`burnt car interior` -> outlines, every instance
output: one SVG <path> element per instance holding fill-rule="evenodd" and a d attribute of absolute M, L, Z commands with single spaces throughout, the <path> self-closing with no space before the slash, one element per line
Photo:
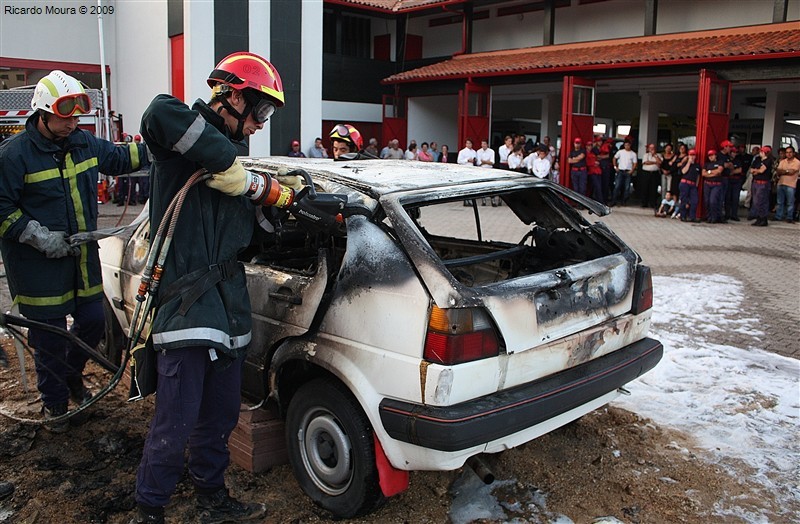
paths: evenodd
<path fill-rule="evenodd" d="M 472 207 L 476 231 L 476 238 L 455 238 L 446 234 L 451 228 L 431 220 L 425 220 L 427 207 L 449 203 L 454 200 L 405 206 L 409 215 L 431 247 L 454 277 L 463 284 L 470 287 L 490 284 L 527 275 L 548 271 L 618 253 L 621 249 L 612 239 L 600 233 L 605 227 L 589 224 L 562 198 L 545 189 L 531 188 L 498 194 L 504 204 L 509 207 L 520 221 L 520 237 L 516 242 L 506 239 L 485 239 L 481 233 L 479 198 L 468 201 L 468 207 Z M 459 218 L 470 216 L 462 213 Z"/>
<path fill-rule="evenodd" d="M 472 238 L 453 237 L 451 224 L 428 220 L 426 209 L 462 201 L 447 199 L 410 204 L 404 207 L 412 221 L 451 274 L 464 285 L 472 287 L 491 284 L 519 277 L 557 269 L 620 252 L 620 246 L 605 226 L 586 222 L 574 208 L 575 204 L 545 188 L 527 188 L 496 193 L 519 221 L 516 227 L 508 228 L 519 233 L 513 238 L 484 238 L 481 231 L 481 207 L 479 203 L 486 194 L 468 201 L 471 208 L 458 215 L 457 219 L 472 221 L 475 229 Z M 328 264 L 334 275 L 340 266 L 346 249 L 346 232 L 343 227 L 335 230 L 323 230 L 283 210 L 265 207 L 266 218 L 274 230 L 269 232 L 258 226 L 249 248 L 240 254 L 239 260 L 312 277 L 316 274 L 320 250 L 327 254 Z M 373 218 L 390 236 L 395 236 L 392 225 L 379 211 Z"/>

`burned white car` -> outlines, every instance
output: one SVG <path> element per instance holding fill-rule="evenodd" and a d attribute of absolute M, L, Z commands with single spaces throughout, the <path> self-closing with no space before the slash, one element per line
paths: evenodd
<path fill-rule="evenodd" d="M 656 366 L 662 355 L 662 344 L 647 337 L 651 316 L 651 274 L 638 255 L 602 223 L 589 223 L 577 209 L 603 216 L 605 206 L 549 182 L 507 171 L 407 161 L 297 159 L 283 158 L 243 159 L 246 168 L 274 173 L 281 167 L 305 170 L 313 179 L 323 215 L 334 194 L 343 205 L 339 223 L 322 227 L 297 215 L 260 217 L 266 223 L 240 258 L 245 263 L 253 314 L 253 337 L 244 372 L 243 397 L 251 402 L 274 402 L 285 422 L 290 461 L 301 488 L 318 504 L 342 518 L 368 513 L 407 484 L 409 470 L 455 470 L 476 454 L 499 452 L 525 443 L 608 403 L 629 382 Z M 114 330 L 127 329 L 148 246 L 149 225 L 144 222 L 129 238 L 112 237 L 101 242 L 105 287 Z M 480 205 L 494 195 L 502 202 L 498 207 Z"/>

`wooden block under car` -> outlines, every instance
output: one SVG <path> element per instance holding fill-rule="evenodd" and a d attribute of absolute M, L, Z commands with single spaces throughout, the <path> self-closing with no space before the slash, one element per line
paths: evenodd
<path fill-rule="evenodd" d="M 248 471 L 255 473 L 266 471 L 274 466 L 288 463 L 288 453 L 285 442 L 284 424 L 273 409 L 259 409 L 255 410 L 242 410 L 237 425 L 230 437 L 228 444 L 233 462 Z"/>

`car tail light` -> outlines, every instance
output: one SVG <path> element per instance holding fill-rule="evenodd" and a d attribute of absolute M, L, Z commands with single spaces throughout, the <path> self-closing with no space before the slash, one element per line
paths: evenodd
<path fill-rule="evenodd" d="M 653 300 L 652 277 L 651 271 L 648 266 L 640 265 L 637 267 L 634 285 L 634 294 L 631 312 L 634 314 L 639 314 L 647 310 L 652 308 Z"/>
<path fill-rule="evenodd" d="M 434 305 L 430 315 L 424 351 L 424 359 L 431 362 L 448 365 L 457 364 L 499 355 L 499 344 L 497 335 L 487 313 L 481 309 L 441 309 Z"/>

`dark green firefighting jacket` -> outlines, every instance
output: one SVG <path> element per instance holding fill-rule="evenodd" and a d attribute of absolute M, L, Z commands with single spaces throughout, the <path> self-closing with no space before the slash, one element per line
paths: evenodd
<path fill-rule="evenodd" d="M 135 171 L 147 160 L 145 146 L 133 143 L 117 146 L 78 128 L 60 143 L 48 140 L 36 128 L 40 116 L 36 113 L 26 120 L 26 130 L 0 143 L 0 244 L 11 294 L 24 316 L 36 320 L 60 318 L 72 313 L 77 303 L 99 300 L 102 296 L 102 281 L 97 242 L 81 245 L 80 256 L 51 259 L 29 245 L 17 241 L 31 219 L 54 231 L 65 231 L 67 235 L 96 230 L 98 174 L 119 175 Z"/>
<path fill-rule="evenodd" d="M 151 332 L 154 349 L 159 350 L 193 346 L 210 347 L 230 358 L 235 358 L 245 353 L 251 337 L 251 310 L 243 266 L 236 262 L 236 255 L 250 244 L 254 223 L 254 207 L 246 197 L 230 197 L 201 183 L 189 189 L 180 213 L 155 299 L 157 306 Z M 160 94 L 151 103 L 142 117 L 141 133 L 154 158 L 151 175 L 150 219 L 152 239 L 170 202 L 194 172 L 203 167 L 210 173 L 223 171 L 232 165 L 237 155 L 237 147 L 228 136 L 223 119 L 200 99 L 190 108 L 176 98 Z M 227 263 L 233 263 L 204 290 L 194 287 L 194 283 L 207 277 L 210 266 L 217 268 Z M 192 300 L 185 299 L 194 293 Z"/>

